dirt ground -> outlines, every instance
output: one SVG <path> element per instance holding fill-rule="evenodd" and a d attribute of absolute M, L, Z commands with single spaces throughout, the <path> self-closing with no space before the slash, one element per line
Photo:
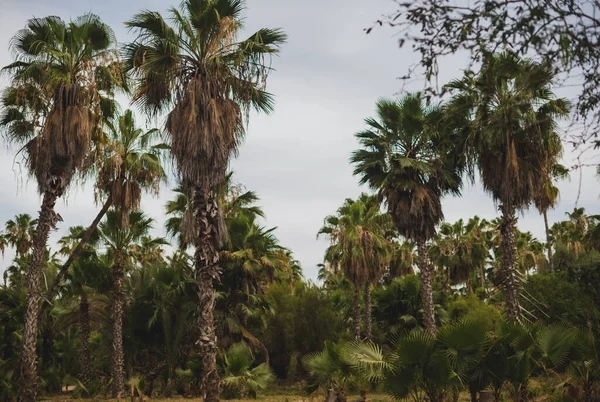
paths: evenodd
<path fill-rule="evenodd" d="M 326 399 L 323 395 L 305 396 L 272 395 L 268 396 L 260 396 L 256 399 L 242 399 L 224 400 L 222 401 L 235 402 L 254 402 L 258 401 L 269 402 L 322 402 Z M 151 400 L 144 397 L 144 402 L 201 402 L 201 399 L 175 398 L 170 398 Z M 64 397 L 56 396 L 43 400 L 54 402 L 90 402 L 92 399 L 73 399 L 65 395 Z M 367 400 L 369 402 L 393 402 L 392 398 L 386 395 L 368 395 Z M 359 399 L 359 395 L 352 395 L 348 397 L 348 402 Z M 105 400 L 100 398 L 99 401 L 108 402 L 116 402 L 116 400 L 112 399 Z M 131 402 L 130 398 L 125 399 L 121 402 Z M 142 402 L 139 398 L 135 398 L 134 402 Z"/>

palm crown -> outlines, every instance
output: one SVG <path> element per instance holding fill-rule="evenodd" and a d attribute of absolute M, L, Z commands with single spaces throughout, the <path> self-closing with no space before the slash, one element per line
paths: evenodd
<path fill-rule="evenodd" d="M 244 40 L 236 41 L 242 27 L 241 16 L 244 4 L 238 0 L 184 0 L 179 10 L 170 8 L 171 24 L 167 23 L 159 13 L 147 11 L 137 15 L 126 24 L 138 34 L 137 40 L 125 47 L 126 66 L 138 79 L 132 100 L 151 115 L 168 110 L 166 130 L 171 137 L 171 148 L 181 177 L 205 189 L 223 181 L 229 157 L 235 151 L 244 131 L 244 117 L 251 107 L 268 112 L 273 106 L 271 95 L 264 91 L 265 79 L 270 69 L 267 63 L 267 56 L 277 53 L 279 45 L 287 38 L 279 29 L 261 29 Z"/>
<path fill-rule="evenodd" d="M 0 124 L 5 127 L 8 139 L 16 143 L 25 145 L 28 168 L 37 179 L 39 192 L 44 192 L 49 184 L 59 179 L 61 188 L 67 187 L 75 173 L 83 167 L 91 146 L 92 136 L 100 128 L 103 114 L 110 112 L 112 103 L 101 94 L 112 93 L 115 88 L 123 85 L 120 66 L 117 60 L 116 40 L 111 29 L 93 14 L 86 14 L 68 23 L 55 16 L 30 19 L 26 27 L 13 36 L 11 47 L 16 55 L 16 61 L 2 69 L 11 76 L 12 85 L 4 91 L 2 102 L 6 108 Z"/>
<path fill-rule="evenodd" d="M 374 118 L 365 119 L 368 129 L 355 134 L 363 148 L 354 152 L 350 160 L 355 165 L 354 174 L 360 176 L 360 181 L 377 190 L 386 199 L 389 211 L 400 234 L 411 239 L 421 238 L 428 239 L 434 235 L 436 226 L 443 218 L 440 198 L 447 192 L 458 192 L 460 185 L 460 172 L 450 162 L 448 146 L 453 140 L 440 130 L 441 110 L 436 107 L 425 107 L 419 94 L 406 96 L 398 101 L 380 100 L 377 104 L 378 120 Z"/>
<path fill-rule="evenodd" d="M 112 197 L 112 204 L 121 215 L 125 222 L 129 211 L 134 211 L 139 208 L 142 190 L 147 190 L 158 196 L 160 182 L 166 180 L 166 174 L 161 163 L 161 158 L 164 150 L 168 148 L 165 144 L 155 141 L 160 132 L 156 129 L 145 131 L 137 127 L 131 110 L 127 110 L 122 116 L 116 116 L 113 120 L 106 123 L 106 138 L 107 144 L 103 148 L 104 154 L 100 161 L 96 190 L 99 195 Z"/>
<path fill-rule="evenodd" d="M 536 63 L 530 60 L 522 59 L 511 53 L 501 53 L 490 58 L 476 77 L 468 73 L 465 78 L 452 82 L 448 87 L 459 92 L 447 106 L 454 116 L 464 119 L 462 126 L 466 126 L 469 134 L 469 148 L 472 165 L 478 168 L 484 187 L 498 201 L 519 208 L 527 207 L 543 190 L 546 180 L 561 154 L 562 148 L 555 120 L 568 116 L 570 105 L 566 99 L 555 98 L 551 90 L 555 73 L 550 65 Z"/>

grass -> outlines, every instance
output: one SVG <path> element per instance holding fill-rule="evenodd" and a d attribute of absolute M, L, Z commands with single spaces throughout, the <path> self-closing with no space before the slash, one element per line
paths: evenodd
<path fill-rule="evenodd" d="M 318 393 L 310 396 L 286 395 L 278 395 L 260 396 L 256 399 L 240 399 L 224 400 L 222 401 L 237 402 L 254 402 L 258 401 L 269 402 L 321 402 L 325 400 L 325 396 Z M 143 402 L 202 402 L 201 398 L 194 399 L 179 397 L 177 398 L 153 399 L 144 398 Z M 66 395 L 64 396 L 55 396 L 44 400 L 54 402 L 90 402 L 92 399 L 73 399 Z M 368 402 L 390 402 L 394 400 L 390 397 L 382 394 L 370 394 L 366 397 Z M 348 401 L 352 401 L 360 397 L 357 395 L 348 395 Z M 118 402 L 114 399 L 97 399 L 98 401 L 113 402 Z M 132 398 L 127 398 L 120 401 L 121 402 L 130 402 Z M 142 402 L 142 399 L 135 397 L 134 402 Z"/>

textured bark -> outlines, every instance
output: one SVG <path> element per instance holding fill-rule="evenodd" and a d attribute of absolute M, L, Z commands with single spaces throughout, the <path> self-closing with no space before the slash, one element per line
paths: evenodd
<path fill-rule="evenodd" d="M 18 366 L 19 370 L 19 388 L 17 398 L 18 402 L 34 402 L 37 397 L 37 357 L 36 344 L 38 332 L 38 309 L 41 298 L 41 282 L 43 270 L 46 263 L 46 248 L 49 232 L 55 225 L 59 217 L 54 211 L 55 202 L 62 193 L 62 189 L 60 185 L 54 183 L 49 190 L 45 192 L 39 214 L 38 222 L 33 240 L 33 250 L 32 260 L 27 272 L 27 285 L 28 289 L 24 321 L 23 335 Z"/>
<path fill-rule="evenodd" d="M 113 296 L 112 307 L 113 339 L 112 362 L 111 368 L 112 380 L 112 394 L 114 398 L 123 398 L 125 390 L 124 385 L 124 363 L 123 340 L 123 320 L 124 300 L 125 296 L 123 288 L 123 281 L 124 277 L 123 266 L 123 257 L 121 251 L 116 251 L 114 261 L 112 272 L 113 276 Z"/>
<path fill-rule="evenodd" d="M 430 334 L 435 334 L 437 330 L 435 320 L 432 285 L 433 277 L 433 266 L 427 261 L 425 240 L 420 238 L 417 242 L 419 266 L 421 281 L 422 307 L 423 306 L 425 327 Z"/>
<path fill-rule="evenodd" d="M 99 223 L 106 213 L 112 204 L 112 197 L 109 196 L 93 221 L 83 235 L 76 247 L 71 253 L 60 269 L 51 287 L 47 293 L 46 299 L 52 301 L 55 296 L 59 285 L 68 271 L 73 262 L 77 259 L 83 250 L 83 248 L 89 241 L 92 235 L 96 229 Z M 43 303 L 40 315 L 49 307 L 49 303 Z"/>
<path fill-rule="evenodd" d="M 519 321 L 521 316 L 521 312 L 516 275 L 515 261 L 516 257 L 515 232 L 516 224 L 515 210 L 514 206 L 508 205 L 503 205 L 499 208 L 502 212 L 503 221 L 501 228 L 503 257 L 503 274 L 507 312 L 510 319 L 514 321 Z"/>
<path fill-rule="evenodd" d="M 550 231 L 547 214 L 547 211 L 544 211 L 543 213 L 545 228 L 547 253 L 550 272 L 554 273 L 554 266 L 552 250 L 551 237 Z"/>
<path fill-rule="evenodd" d="M 193 202 L 194 214 L 199 236 L 195 241 L 195 248 L 194 261 L 196 278 L 198 283 L 198 315 L 199 337 L 198 343 L 202 354 L 203 369 L 202 386 L 204 401 L 209 402 L 219 401 L 220 385 L 220 379 L 218 374 L 216 361 L 217 349 L 217 339 L 215 331 L 214 318 L 215 295 L 214 288 L 214 281 L 219 280 L 220 272 L 218 265 L 219 257 L 217 248 L 218 238 L 218 219 L 219 215 L 218 206 L 215 200 L 211 198 L 209 192 L 195 189 Z"/>
<path fill-rule="evenodd" d="M 347 402 L 347 399 L 345 389 L 342 387 L 340 387 L 337 397 L 337 402 Z"/>
<path fill-rule="evenodd" d="M 335 391 L 333 388 L 329 388 L 327 394 L 326 402 L 336 402 L 337 400 L 337 396 Z"/>
<path fill-rule="evenodd" d="M 360 322 L 361 320 L 359 307 L 360 291 L 358 285 L 354 284 L 353 303 L 353 331 L 355 340 L 360 340 Z"/>
<path fill-rule="evenodd" d="M 89 385 L 91 378 L 91 363 L 89 343 L 90 335 L 89 302 L 88 304 L 87 295 L 82 291 L 80 299 L 79 310 L 79 322 L 80 354 L 79 358 L 80 368 L 80 380 L 85 386 Z"/>
<path fill-rule="evenodd" d="M 366 340 L 371 342 L 372 338 L 372 315 L 371 288 L 371 284 L 367 283 L 365 286 L 364 296 L 365 302 L 365 308 Z"/>

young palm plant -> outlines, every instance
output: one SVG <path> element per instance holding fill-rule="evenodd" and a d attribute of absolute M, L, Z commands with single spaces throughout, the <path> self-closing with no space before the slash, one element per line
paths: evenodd
<path fill-rule="evenodd" d="M 239 0 L 184 0 L 179 9 L 170 9 L 170 24 L 159 13 L 147 11 L 133 17 L 127 24 L 137 35 L 136 41 L 125 46 L 127 66 L 137 80 L 132 100 L 150 115 L 167 112 L 165 130 L 170 139 L 171 151 L 176 164 L 176 170 L 183 182 L 189 184 L 197 236 L 194 240 L 199 303 L 198 323 L 200 328 L 199 344 L 203 355 L 205 401 L 217 401 L 219 392 L 219 379 L 216 363 L 217 343 L 215 337 L 213 310 L 215 301 L 213 283 L 219 276 L 217 249 L 226 236 L 215 192 L 225 179 L 226 171 L 231 156 L 236 152 L 244 133 L 244 120 L 251 108 L 268 113 L 273 109 L 273 98 L 264 90 L 267 76 L 271 68 L 268 61 L 286 39 L 285 33 L 276 29 L 261 29 L 244 40 L 238 41 L 242 23 L 243 2 Z"/>
<path fill-rule="evenodd" d="M 419 94 L 408 95 L 397 101 L 381 100 L 377 102 L 377 111 L 378 119 L 368 118 L 364 121 L 370 128 L 355 135 L 364 149 L 355 150 L 350 161 L 355 165 L 354 174 L 360 176 L 360 183 L 366 183 L 384 198 L 395 226 L 399 234 L 417 243 L 419 266 L 422 283 L 423 304 L 426 329 L 433 334 L 436 329 L 432 289 L 433 269 L 426 256 L 426 242 L 434 237 L 436 225 L 443 220 L 441 198 L 448 193 L 458 194 L 461 183 L 461 173 L 459 168 L 457 153 L 451 145 L 454 141 L 453 134 L 444 130 L 439 130 L 442 114 L 439 108 L 425 106 Z"/>
<path fill-rule="evenodd" d="M 254 359 L 248 346 L 242 343 L 232 345 L 227 351 L 222 354 L 222 364 L 224 373 L 223 384 L 226 389 L 231 396 L 243 398 L 247 396 L 252 398 L 256 398 L 259 391 L 265 390 L 275 377 L 267 363 L 254 366 Z"/>
<path fill-rule="evenodd" d="M 33 239 L 33 257 L 28 273 L 28 296 L 21 356 L 19 367 L 19 401 L 32 401 L 36 400 L 37 372 L 36 340 L 38 329 L 37 316 L 41 293 L 40 282 L 49 230 L 61 219 L 54 211 L 55 203 L 65 192 L 75 176 L 84 169 L 94 134 L 99 131 L 105 104 L 102 99 L 101 91 L 110 91 L 120 79 L 119 67 L 115 63 L 117 55 L 115 38 L 112 30 L 93 14 L 86 14 L 68 23 L 57 17 L 33 18 L 12 38 L 11 45 L 17 60 L 2 70 L 10 75 L 11 86 L 4 91 L 2 98 L 4 113 L 0 122 L 8 140 L 22 146 L 28 171 L 36 179 L 38 190 L 43 197 L 36 230 Z"/>
<path fill-rule="evenodd" d="M 462 79 L 453 82 L 447 87 L 457 92 L 448 107 L 450 119 L 468 133 L 468 155 L 472 166 L 471 173 L 478 171 L 485 190 L 491 193 L 495 201 L 499 202 L 502 215 L 501 232 L 502 236 L 503 280 L 508 314 L 516 321 L 522 317 L 518 286 L 515 270 L 515 239 L 516 211 L 526 209 L 541 194 L 550 170 L 557 162 L 563 151 L 555 120 L 569 115 L 569 101 L 555 98 L 551 89 L 556 74 L 551 64 L 541 64 L 525 59 L 519 59 L 517 55 L 508 52 L 489 56 L 478 75 L 468 74 Z"/>

